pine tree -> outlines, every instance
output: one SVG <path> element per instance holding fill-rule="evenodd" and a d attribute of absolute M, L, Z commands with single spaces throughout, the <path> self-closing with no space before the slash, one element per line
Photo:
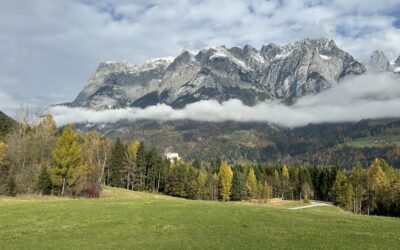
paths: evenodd
<path fill-rule="evenodd" d="M 319 191 L 320 189 L 319 195 L 321 196 L 317 197 L 321 200 L 327 201 L 328 199 L 328 195 L 330 190 L 329 183 L 329 174 L 327 169 L 325 168 L 324 167 L 319 175 L 319 182 L 318 180 L 319 186 Z"/>
<path fill-rule="evenodd" d="M 336 175 L 336 179 L 333 186 L 332 191 L 335 197 L 335 203 L 336 203 L 342 207 L 346 208 L 349 206 L 347 197 L 348 186 L 347 185 L 347 177 L 344 172 L 343 170 L 339 170 Z"/>
<path fill-rule="evenodd" d="M 136 190 L 145 190 L 146 171 L 147 165 L 147 152 L 145 146 L 143 142 L 140 142 L 137 152 L 136 160 L 137 170 L 135 174 L 135 184 Z"/>
<path fill-rule="evenodd" d="M 198 191 L 196 185 L 193 184 L 196 182 L 197 172 L 199 172 L 199 170 L 194 168 L 191 163 L 187 167 L 187 182 L 186 189 L 187 197 L 190 199 L 196 199 L 196 194 Z"/>
<path fill-rule="evenodd" d="M 61 196 L 64 196 L 65 191 L 66 187 L 71 188 L 73 183 L 69 183 L 70 178 L 75 170 L 81 163 L 81 151 L 80 146 L 78 143 L 78 137 L 74 130 L 72 125 L 68 125 L 64 130 L 61 136 L 57 140 L 52 154 L 53 162 L 52 166 L 50 170 L 50 174 L 53 186 L 61 189 Z"/>
<path fill-rule="evenodd" d="M 193 164 L 192 164 L 195 169 L 201 169 L 201 163 L 199 159 L 198 161 L 197 157 L 193 162 Z"/>
<path fill-rule="evenodd" d="M 274 195 L 273 193 L 273 195 L 275 198 L 281 196 L 282 192 L 281 194 L 281 182 L 279 174 L 277 170 L 275 169 L 274 173 L 273 190 Z"/>
<path fill-rule="evenodd" d="M 36 189 L 40 194 L 41 195 L 49 195 L 52 187 L 50 176 L 46 168 L 44 167 L 42 167 L 40 172 L 38 178 L 36 185 Z"/>
<path fill-rule="evenodd" d="M 233 174 L 232 189 L 231 199 L 234 201 L 238 201 L 245 200 L 246 198 L 246 182 L 245 177 L 240 170 L 236 169 Z"/>
<path fill-rule="evenodd" d="M 220 197 L 222 201 L 229 201 L 231 190 L 233 174 L 231 169 L 229 165 L 228 165 L 226 161 L 221 162 L 221 163 L 218 175 L 219 191 Z"/>
<path fill-rule="evenodd" d="M 147 190 L 150 189 L 154 191 L 158 190 L 157 189 L 157 182 L 160 180 L 161 176 L 161 170 L 160 166 L 161 160 L 157 154 L 157 150 L 153 147 L 148 153 L 147 155 L 146 162 L 146 173 L 145 171 L 146 182 L 145 180 L 146 185 L 145 185 Z"/>
<path fill-rule="evenodd" d="M 187 175 L 187 168 L 183 162 L 177 161 L 175 167 L 173 167 L 172 176 L 171 187 L 172 185 L 172 195 L 185 198 L 187 197 L 187 188 L 188 184 Z"/>
<path fill-rule="evenodd" d="M 246 184 L 248 197 L 250 199 L 256 199 L 258 195 L 258 188 L 257 179 L 255 175 L 254 171 L 252 167 L 250 167 L 246 180 Z"/>
<path fill-rule="evenodd" d="M 112 149 L 110 164 L 110 182 L 111 186 L 116 187 L 123 187 L 122 176 L 124 165 L 125 146 L 124 146 L 119 138 L 118 137 Z"/>

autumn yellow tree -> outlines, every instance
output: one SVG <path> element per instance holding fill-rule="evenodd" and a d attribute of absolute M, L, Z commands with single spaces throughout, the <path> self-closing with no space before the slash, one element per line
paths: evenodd
<path fill-rule="evenodd" d="M 4 142 L 0 141 L 0 166 L 4 164 L 5 163 L 7 148 L 8 148 L 6 144 Z"/>
<path fill-rule="evenodd" d="M 126 188 L 129 189 L 133 189 L 134 187 L 134 176 L 136 172 L 137 174 L 137 154 L 140 143 L 139 141 L 134 141 L 129 144 L 128 144 L 124 157 L 124 175 L 123 177 L 126 184 Z"/>
<path fill-rule="evenodd" d="M 284 164 L 282 168 L 281 179 L 281 193 L 282 199 L 286 197 L 290 192 L 290 185 L 289 176 L 289 172 L 288 168 L 286 164 Z"/>
<path fill-rule="evenodd" d="M 376 158 L 370 166 L 367 171 L 368 185 L 368 195 L 369 195 L 367 211 L 368 214 L 377 207 L 378 203 L 379 199 L 380 200 L 385 188 L 388 186 L 388 181 L 382 167 L 387 168 L 387 164 L 381 160 L 377 158 Z"/>
<path fill-rule="evenodd" d="M 75 193 L 79 196 L 94 197 L 98 197 L 100 191 L 100 187 L 102 176 L 104 172 L 104 168 L 107 162 L 108 158 L 110 154 L 109 145 L 111 145 L 111 141 L 110 141 L 101 135 L 96 131 L 91 131 L 82 137 L 83 142 L 81 146 L 81 150 L 82 160 L 80 165 L 76 169 L 72 175 L 71 183 L 73 183 Z"/>
<path fill-rule="evenodd" d="M 194 190 L 194 194 L 193 199 L 195 199 L 199 200 L 204 199 L 205 196 L 207 192 L 207 185 L 206 187 L 207 179 L 207 174 L 206 170 L 202 169 L 201 169 L 199 170 L 198 170 L 194 179 L 191 184 L 191 189 Z"/>
<path fill-rule="evenodd" d="M 246 185 L 248 197 L 251 199 L 256 199 L 258 195 L 258 190 L 257 179 L 254 172 L 253 168 L 251 167 L 249 170 L 246 180 Z"/>
<path fill-rule="evenodd" d="M 366 170 L 363 169 L 360 165 L 356 165 L 356 166 L 352 168 L 350 176 L 351 185 L 352 185 L 354 189 L 353 210 L 354 213 L 361 213 L 362 209 L 363 202 L 366 197 L 365 196 L 367 183 L 367 179 Z"/>
<path fill-rule="evenodd" d="M 220 197 L 223 201 L 229 201 L 231 190 L 232 183 L 233 173 L 229 165 L 228 165 L 226 161 L 222 161 L 220 165 L 218 176 L 219 191 Z"/>
<path fill-rule="evenodd" d="M 260 192 L 261 194 L 261 199 L 265 202 L 267 202 L 270 198 L 270 192 L 271 188 L 266 181 L 265 181 Z"/>
<path fill-rule="evenodd" d="M 52 183 L 56 187 L 61 188 L 61 196 L 64 196 L 65 188 L 73 185 L 73 183 L 76 178 L 72 178 L 75 174 L 74 172 L 81 163 L 81 149 L 78 143 L 78 137 L 74 130 L 73 125 L 68 125 L 64 130 L 61 136 L 57 139 L 53 153 L 53 161 L 52 166 L 50 170 Z"/>

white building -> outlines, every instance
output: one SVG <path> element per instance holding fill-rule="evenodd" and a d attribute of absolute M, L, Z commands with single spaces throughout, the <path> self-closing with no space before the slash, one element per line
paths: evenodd
<path fill-rule="evenodd" d="M 167 153 L 164 153 L 165 157 L 172 162 L 174 162 L 181 159 L 178 153 L 169 152 L 165 152 Z"/>

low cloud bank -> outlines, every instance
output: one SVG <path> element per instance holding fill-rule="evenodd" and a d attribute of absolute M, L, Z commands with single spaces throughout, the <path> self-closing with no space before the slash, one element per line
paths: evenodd
<path fill-rule="evenodd" d="M 240 100 L 233 99 L 222 103 L 210 100 L 206 100 L 187 105 L 184 109 L 174 109 L 165 104 L 161 104 L 144 108 L 129 108 L 97 111 L 84 108 L 71 108 L 63 106 L 56 106 L 49 108 L 49 113 L 53 115 L 57 124 L 61 126 L 70 123 L 112 123 L 122 120 L 134 121 L 144 119 L 162 120 L 162 121 L 187 119 L 191 120 L 216 122 L 225 121 L 250 122 L 268 122 L 284 126 L 294 127 L 306 125 L 310 123 L 357 121 L 364 119 L 373 119 L 395 117 L 400 117 L 400 77 L 393 74 L 368 74 L 356 77 L 349 78 L 339 85 L 317 95 L 302 97 L 293 106 L 287 106 L 283 104 L 269 101 L 262 102 L 252 107 L 244 105 Z"/>

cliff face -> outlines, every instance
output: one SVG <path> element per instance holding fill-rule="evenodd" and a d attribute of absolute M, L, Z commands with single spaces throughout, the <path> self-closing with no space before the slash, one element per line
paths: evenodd
<path fill-rule="evenodd" d="M 224 46 L 215 47 L 201 51 L 195 54 L 185 50 L 175 58 L 160 58 L 146 62 L 142 65 L 131 65 L 125 62 L 102 62 L 76 99 L 67 105 L 75 107 L 86 107 L 95 109 L 116 108 L 133 106 L 144 107 L 160 103 L 165 103 L 177 108 L 183 107 L 187 104 L 200 100 L 210 99 L 223 101 L 234 98 L 242 100 L 246 105 L 252 105 L 263 100 L 279 100 L 286 103 L 291 102 L 301 96 L 317 93 L 337 85 L 340 79 L 349 75 L 357 75 L 365 72 L 365 67 L 346 52 L 338 48 L 332 40 L 324 39 L 312 40 L 305 40 L 284 46 L 273 44 L 265 45 L 259 50 L 247 45 L 242 48 L 234 47 L 229 49 Z"/>
<path fill-rule="evenodd" d="M 367 66 L 368 70 L 374 71 L 377 72 L 393 72 L 394 68 L 393 67 L 390 63 L 388 59 L 382 51 L 377 50 L 373 52 L 370 57 Z"/>

